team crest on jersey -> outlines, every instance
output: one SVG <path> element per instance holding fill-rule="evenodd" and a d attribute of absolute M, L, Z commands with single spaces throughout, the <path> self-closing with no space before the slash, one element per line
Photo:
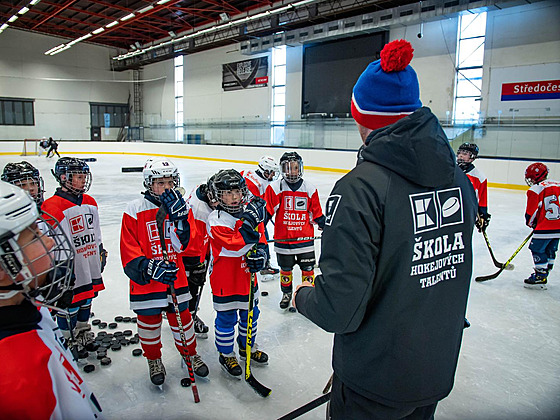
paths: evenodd
<path fill-rule="evenodd" d="M 308 201 L 307 197 L 295 197 L 295 201 L 294 210 L 299 211 L 306 211 L 308 207 L 307 205 Z"/>
<path fill-rule="evenodd" d="M 89 213 L 85 215 L 85 217 L 87 228 L 92 229 L 94 228 L 94 219 L 93 214 Z"/>
<path fill-rule="evenodd" d="M 149 240 L 154 241 L 159 240 L 159 235 L 156 221 L 153 221 L 146 223 L 146 226 Z M 170 224 L 168 220 L 165 220 L 164 227 L 164 235 L 166 240 L 170 237 L 169 233 L 170 229 Z"/>
<path fill-rule="evenodd" d="M 414 224 L 414 233 L 416 234 L 436 229 L 447 226 L 463 223 L 463 216 L 462 195 L 459 187 L 438 191 L 414 194 L 409 196 Z"/>
<path fill-rule="evenodd" d="M 333 219 L 337 209 L 339 203 L 341 199 L 341 195 L 332 195 L 327 198 L 325 209 L 326 209 L 325 214 L 326 219 L 325 221 L 325 225 L 331 225 Z"/>
<path fill-rule="evenodd" d="M 70 229 L 71 227 L 71 232 L 73 235 L 81 232 L 85 230 L 85 226 L 84 217 L 83 215 L 79 215 L 70 219 L 69 218 Z"/>

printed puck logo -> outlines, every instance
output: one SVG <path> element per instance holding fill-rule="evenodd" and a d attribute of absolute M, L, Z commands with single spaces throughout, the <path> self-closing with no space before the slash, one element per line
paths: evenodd
<path fill-rule="evenodd" d="M 295 197 L 295 210 L 298 211 L 306 211 L 307 209 L 307 197 Z"/>
<path fill-rule="evenodd" d="M 432 192 L 413 194 L 409 196 L 414 224 L 414 233 L 416 234 L 432 230 L 451 225 L 463 223 L 463 211 L 461 190 L 458 186 L 450 189 Z"/>

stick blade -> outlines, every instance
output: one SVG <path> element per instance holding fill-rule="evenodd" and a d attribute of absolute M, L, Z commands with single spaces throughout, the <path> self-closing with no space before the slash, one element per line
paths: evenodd
<path fill-rule="evenodd" d="M 271 389 L 267 387 L 262 384 L 251 374 L 245 379 L 246 381 L 253 390 L 259 395 L 264 398 L 268 397 L 271 393 Z"/>
<path fill-rule="evenodd" d="M 475 278 L 475 281 L 478 282 L 482 282 L 494 279 L 505 269 L 503 268 L 500 269 L 500 270 L 493 274 L 485 276 L 480 276 Z"/>

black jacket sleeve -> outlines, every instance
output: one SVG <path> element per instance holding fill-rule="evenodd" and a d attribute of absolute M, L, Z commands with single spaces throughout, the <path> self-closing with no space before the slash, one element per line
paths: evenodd
<path fill-rule="evenodd" d="M 348 183 L 347 178 L 343 178 L 335 186 L 327 201 L 326 222 L 322 237 L 321 259 L 319 264 L 322 274 L 316 277 L 314 288 L 301 288 L 296 295 L 296 306 L 301 313 L 313 322 L 327 331 L 337 333 L 348 333 L 356 331 L 363 319 L 372 295 L 373 281 L 376 271 L 376 263 L 382 231 L 382 216 L 381 201 L 373 189 L 363 184 L 359 177 Z"/>

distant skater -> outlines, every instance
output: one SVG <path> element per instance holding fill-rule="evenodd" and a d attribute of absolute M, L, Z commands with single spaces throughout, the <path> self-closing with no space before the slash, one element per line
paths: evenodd
<path fill-rule="evenodd" d="M 46 147 L 49 147 L 49 149 L 46 156 L 48 158 L 53 157 L 55 153 L 60 159 L 60 155 L 57 150 L 58 148 L 58 143 L 51 138 L 50 136 L 47 142 Z"/>

